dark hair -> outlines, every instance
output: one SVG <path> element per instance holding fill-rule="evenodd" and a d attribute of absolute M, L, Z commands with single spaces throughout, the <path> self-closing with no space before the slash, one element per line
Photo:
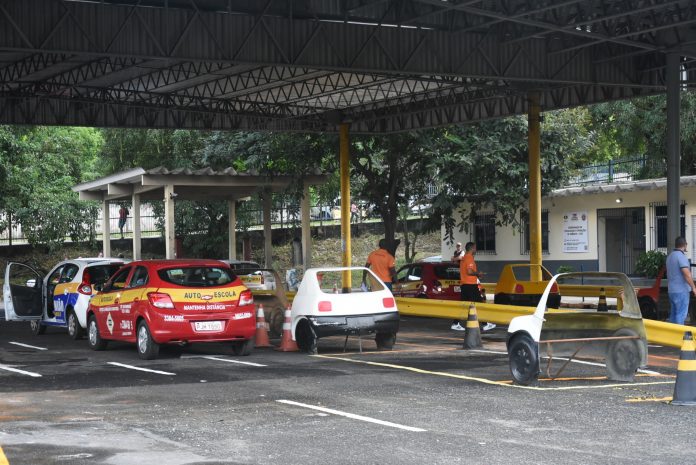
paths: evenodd
<path fill-rule="evenodd" d="M 686 245 L 687 243 L 685 238 L 681 236 L 680 236 L 675 239 L 675 248 L 680 248 Z"/>
<path fill-rule="evenodd" d="M 382 238 L 384 239 L 380 239 L 378 243 L 379 248 L 386 248 L 386 239 Z"/>
<path fill-rule="evenodd" d="M 475 243 L 473 242 L 467 242 L 465 245 L 465 251 L 467 252 L 471 250 L 475 245 Z"/>

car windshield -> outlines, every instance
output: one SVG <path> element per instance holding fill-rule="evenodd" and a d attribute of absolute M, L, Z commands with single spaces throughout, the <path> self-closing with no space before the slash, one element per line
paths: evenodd
<path fill-rule="evenodd" d="M 123 264 L 121 263 L 113 263 L 109 264 L 92 266 L 88 267 L 84 274 L 89 278 L 87 281 L 88 283 L 93 285 L 104 284 L 110 277 L 114 275 Z"/>
<path fill-rule="evenodd" d="M 531 275 L 532 265 L 518 265 L 512 267 L 512 269 L 514 276 L 517 281 L 532 281 Z M 549 281 L 552 277 L 549 271 L 542 267 L 541 266 L 542 281 Z"/>
<path fill-rule="evenodd" d="M 207 266 L 193 266 L 187 267 L 179 267 L 163 269 L 158 270 L 158 274 L 161 279 L 169 283 L 186 287 L 212 287 L 225 285 L 234 281 L 235 277 L 226 268 Z"/>
<path fill-rule="evenodd" d="M 451 265 L 439 265 L 434 267 L 434 273 L 436 277 L 440 279 L 451 280 L 460 280 L 460 271 L 459 267 L 449 264 Z"/>

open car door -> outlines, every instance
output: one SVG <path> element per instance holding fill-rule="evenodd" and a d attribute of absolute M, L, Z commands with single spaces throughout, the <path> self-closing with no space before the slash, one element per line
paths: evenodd
<path fill-rule="evenodd" d="M 10 262 L 6 268 L 3 286 L 3 292 L 5 312 L 5 317 L 7 321 L 28 320 L 41 320 L 43 313 L 43 301 L 42 296 L 43 276 L 31 267 L 20 263 Z"/>

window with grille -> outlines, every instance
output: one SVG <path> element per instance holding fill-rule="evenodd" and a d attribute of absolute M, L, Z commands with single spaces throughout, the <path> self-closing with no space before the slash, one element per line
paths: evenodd
<path fill-rule="evenodd" d="M 650 205 L 653 207 L 654 215 L 654 229 L 653 234 L 656 246 L 659 249 L 672 249 L 675 238 L 667 238 L 667 205 L 664 203 L 655 203 Z M 685 238 L 685 203 L 680 204 L 680 235 Z"/>
<path fill-rule="evenodd" d="M 474 241 L 476 244 L 477 252 L 484 254 L 495 254 L 496 250 L 495 235 L 495 215 L 492 213 L 480 213 L 475 215 L 474 228 Z"/>
<path fill-rule="evenodd" d="M 521 244 L 521 254 L 526 254 L 527 256 L 530 252 L 530 225 L 528 212 L 523 211 L 521 214 L 522 231 Z M 542 250 L 542 254 L 549 254 L 549 210 L 542 210 L 541 217 Z"/>

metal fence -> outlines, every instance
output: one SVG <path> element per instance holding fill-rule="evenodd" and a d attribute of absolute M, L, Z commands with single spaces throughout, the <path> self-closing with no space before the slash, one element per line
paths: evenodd
<path fill-rule="evenodd" d="M 644 156 L 636 158 L 612 160 L 604 164 L 593 165 L 581 168 L 575 171 L 569 180 L 566 187 L 571 187 L 595 184 L 600 184 L 616 182 L 622 182 L 666 176 L 666 168 L 663 163 L 658 163 Z"/>

